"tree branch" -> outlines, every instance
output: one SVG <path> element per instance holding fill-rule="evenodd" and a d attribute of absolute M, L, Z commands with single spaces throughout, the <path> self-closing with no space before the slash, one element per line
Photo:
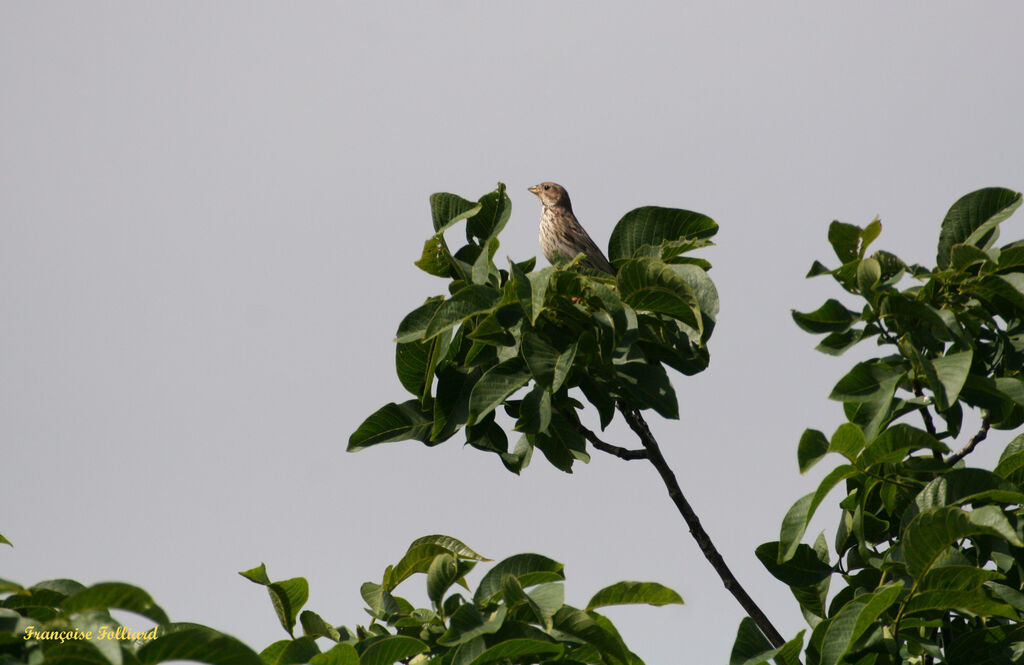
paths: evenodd
<path fill-rule="evenodd" d="M 575 426 L 592 445 L 597 449 L 625 460 L 630 460 L 645 459 L 649 458 L 649 452 L 645 449 L 639 450 L 629 449 L 611 444 L 603 441 L 593 432 L 580 423 L 576 421 Z"/>
<path fill-rule="evenodd" d="M 661 453 L 660 448 L 644 419 L 638 411 L 627 410 L 620 405 L 620 411 L 631 428 L 639 437 L 651 462 L 657 470 L 668 490 L 669 495 L 679 511 L 703 554 L 718 574 L 726 588 L 736 599 L 772 645 L 777 648 L 786 643 L 782 636 L 737 580 L 703 528 L 698 517 L 683 494 L 674 473 Z"/>
<path fill-rule="evenodd" d="M 986 438 L 991 425 L 991 416 L 987 412 L 983 419 L 982 425 L 979 431 L 973 436 L 965 447 L 955 454 L 946 460 L 951 467 L 973 451 L 978 444 Z"/>

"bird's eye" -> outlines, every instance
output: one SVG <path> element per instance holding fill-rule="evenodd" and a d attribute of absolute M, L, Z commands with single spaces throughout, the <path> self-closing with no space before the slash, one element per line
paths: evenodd
<path fill-rule="evenodd" d="M 545 185 L 543 187 L 544 190 L 549 190 L 551 186 Z"/>

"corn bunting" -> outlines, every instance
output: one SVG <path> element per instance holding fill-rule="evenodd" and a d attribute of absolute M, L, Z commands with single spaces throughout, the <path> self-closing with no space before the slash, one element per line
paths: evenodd
<path fill-rule="evenodd" d="M 606 272 L 614 275 L 614 269 L 608 260 L 577 220 L 573 212 L 568 194 L 562 186 L 552 182 L 545 182 L 529 188 L 529 191 L 537 195 L 544 207 L 540 218 L 539 239 L 542 252 L 549 262 L 555 263 L 559 256 L 565 259 L 571 259 L 582 252 L 586 256 L 581 262 L 582 266 Z"/>

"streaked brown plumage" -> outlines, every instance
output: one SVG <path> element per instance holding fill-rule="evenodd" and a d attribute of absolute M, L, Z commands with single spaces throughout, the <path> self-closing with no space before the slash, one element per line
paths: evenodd
<path fill-rule="evenodd" d="M 585 267 L 603 271 L 614 275 L 614 269 L 603 253 L 580 224 L 573 213 L 569 197 L 564 187 L 552 182 L 545 182 L 528 189 L 541 200 L 543 208 L 540 220 L 539 239 L 542 252 L 549 262 L 555 263 L 560 256 L 564 259 L 571 259 L 582 252 L 586 257 L 579 263 Z"/>

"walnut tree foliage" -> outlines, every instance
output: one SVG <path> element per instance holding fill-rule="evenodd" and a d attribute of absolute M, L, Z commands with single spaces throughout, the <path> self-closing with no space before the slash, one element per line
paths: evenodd
<path fill-rule="evenodd" d="M 1021 203 L 1021 193 L 989 187 L 956 200 L 941 224 L 935 267 L 908 264 L 887 251 L 867 251 L 882 229 L 878 219 L 863 227 L 833 221 L 827 235 L 840 264 L 832 269 L 815 261 L 808 277 L 830 275 L 845 293 L 844 302 L 833 298 L 811 313 L 792 312 L 795 322 L 805 331 L 824 336 L 817 349 L 834 356 L 863 341 L 876 344 L 879 355 L 857 364 L 837 382 L 829 397 L 842 403 L 846 420 L 830 437 L 812 428 L 805 431 L 798 444 L 798 466 L 803 473 L 831 453 L 840 463 L 824 477 L 816 491 L 798 500 L 783 519 L 779 540 L 758 547 L 756 554 L 772 575 L 789 585 L 811 629 L 802 658 L 809 665 L 908 663 L 995 664 L 1024 662 L 1024 507 L 1024 434 L 1011 439 L 994 470 L 970 467 L 970 453 L 994 430 L 1019 430 L 1024 420 L 1024 240 L 996 247 L 1000 226 Z M 780 649 L 771 649 L 747 620 L 743 620 L 733 652 L 732 663 L 799 663 L 803 632 Z M 843 491 L 831 553 L 823 533 L 810 545 L 802 543 L 807 525 L 828 494 L 838 486 Z"/>
<path fill-rule="evenodd" d="M 430 198 L 434 232 L 416 264 L 427 273 L 446 279 L 448 293 L 430 298 L 403 318 L 397 332 L 396 366 L 399 379 L 413 399 L 388 404 L 370 416 L 350 437 L 348 448 L 353 451 L 383 442 L 413 439 L 435 446 L 462 432 L 470 446 L 499 455 L 507 469 L 519 473 L 537 448 L 555 467 L 568 472 L 575 461 L 589 459 L 577 412 L 584 407 L 574 394 L 576 388 L 596 409 L 603 429 L 613 418 L 616 408 L 631 410 L 651 409 L 664 417 L 679 418 L 678 404 L 666 367 L 690 375 L 706 369 L 709 359 L 707 345 L 718 310 L 718 298 L 705 260 L 684 255 L 709 243 L 718 225 L 705 215 L 683 210 L 650 206 L 633 209 L 618 222 L 610 238 L 608 255 L 616 270 L 616 276 L 580 268 L 577 260 L 537 270 L 534 259 L 497 265 L 498 236 L 511 215 L 511 203 L 501 184 L 475 202 L 446 192 Z M 451 252 L 445 232 L 464 224 L 465 244 Z M 506 429 L 498 420 L 499 408 L 520 437 L 510 449 Z"/>
<path fill-rule="evenodd" d="M 997 246 L 1001 226 L 1021 203 L 1021 194 L 1001 188 L 981 189 L 956 200 L 941 224 L 934 267 L 908 264 L 888 251 L 869 251 L 883 228 L 877 219 L 863 227 L 834 221 L 827 231 L 839 265 L 814 262 L 808 277 L 831 276 L 843 291 L 812 312 L 792 312 L 799 328 L 822 337 L 817 349 L 832 356 L 872 343 L 875 357 L 854 363 L 828 396 L 842 404 L 845 421 L 830 435 L 807 428 L 796 447 L 799 470 L 805 472 L 827 457 L 838 461 L 813 492 L 796 501 L 783 519 L 779 539 L 759 546 L 755 554 L 769 573 L 789 587 L 808 626 L 786 642 L 733 578 L 685 499 L 640 413 L 648 409 L 670 419 L 680 416 L 668 369 L 690 375 L 705 369 L 719 302 L 705 261 L 686 254 L 709 244 L 718 226 L 700 213 L 657 207 L 638 208 L 621 218 L 608 245 L 616 276 L 581 269 L 576 260 L 538 270 L 533 260 L 497 264 L 498 236 L 510 217 L 510 202 L 501 185 L 475 202 L 448 193 L 431 196 L 433 230 L 417 266 L 447 281 L 447 293 L 430 298 L 403 318 L 397 333 L 396 366 L 401 384 L 413 397 L 378 409 L 350 436 L 349 450 L 410 438 L 434 446 L 461 434 L 472 447 L 496 454 L 516 474 L 528 464 L 535 448 L 562 471 L 588 459 L 587 441 L 605 452 L 653 463 L 705 555 L 752 618 L 741 621 L 730 664 L 1001 665 L 1024 661 L 1024 433 L 1014 436 L 1024 424 L 1024 239 Z M 271 581 L 263 564 L 241 575 L 266 588 L 286 636 L 258 653 L 231 637 L 199 624 L 172 622 L 145 591 L 122 582 L 85 585 L 59 578 L 27 587 L 0 578 L 0 663 L 147 665 L 168 660 L 193 660 L 220 665 L 387 665 L 391 663 L 461 665 L 544 663 L 630 665 L 641 663 L 599 608 L 610 604 L 679 604 L 678 593 L 652 582 L 620 582 L 597 592 L 584 609 L 564 604 L 562 564 L 538 554 L 518 554 L 492 565 L 472 590 L 466 574 L 487 560 L 453 537 L 435 535 L 418 539 L 379 579 L 360 588 L 369 622 L 350 629 L 303 609 L 309 594 L 305 578 Z M 604 428 L 618 411 L 644 444 L 640 451 L 603 443 L 580 423 L 581 399 L 594 408 Z M 131 612 L 154 622 L 155 638 L 118 640 L 83 639 L 80 633 L 118 626 L 111 609 Z M 840 495 L 834 535 L 804 542 L 809 523 L 836 489 Z M 995 430 L 1011 439 L 992 470 L 970 465 Z M 420 574 L 427 596 L 419 608 L 395 590 Z M 448 244 L 462 225 L 466 241 L 453 252 Z M 727 528 L 744 528 L 741 516 Z M 508 430 L 520 438 L 510 447 Z"/>
<path fill-rule="evenodd" d="M 492 565 L 471 590 L 465 576 L 479 564 L 492 562 L 453 537 L 433 535 L 415 539 L 401 558 L 385 568 L 380 582 L 365 582 L 360 589 L 369 622 L 351 627 L 329 623 L 314 611 L 303 609 L 309 597 L 309 583 L 302 577 L 271 581 L 264 564 L 239 574 L 266 589 L 286 638 L 274 641 L 258 652 L 231 636 L 204 625 L 171 621 L 165 611 L 141 588 L 120 582 L 106 582 L 87 587 L 71 579 L 48 580 L 27 587 L 0 579 L 0 664 L 147 665 L 168 661 L 193 661 L 221 665 L 390 665 L 394 663 L 453 665 L 475 665 L 548 662 L 642 665 L 641 661 L 626 645 L 612 622 L 597 610 L 607 606 L 635 604 L 658 606 L 683 603 L 678 593 L 657 583 L 622 581 L 597 591 L 583 609 L 564 603 L 564 565 L 537 553 L 516 554 Z M 418 607 L 395 592 L 398 586 L 421 574 L 426 605 Z M 150 628 L 127 630 L 110 611 L 123 611 L 145 619 Z"/>

